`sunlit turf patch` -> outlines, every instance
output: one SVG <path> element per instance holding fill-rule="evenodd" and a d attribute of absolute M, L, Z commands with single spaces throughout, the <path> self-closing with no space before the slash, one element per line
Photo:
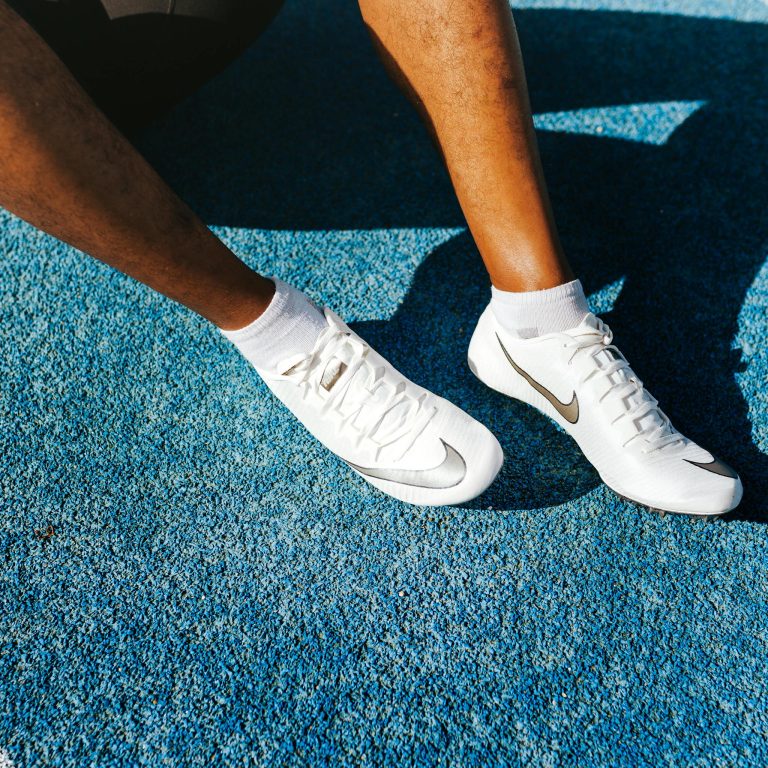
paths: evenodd
<path fill-rule="evenodd" d="M 726 19 L 738 21 L 768 23 L 768 4 L 763 0 L 515 0 L 511 4 L 514 9 L 522 8 L 561 9 L 605 11 L 617 11 L 641 13 L 655 13 L 705 18 Z"/>
<path fill-rule="evenodd" d="M 534 116 L 535 127 L 540 130 L 596 136 L 645 143 L 659 146 L 665 144 L 677 128 L 678 128 L 707 102 L 701 101 L 672 101 L 599 107 L 561 112 L 544 113 Z"/>

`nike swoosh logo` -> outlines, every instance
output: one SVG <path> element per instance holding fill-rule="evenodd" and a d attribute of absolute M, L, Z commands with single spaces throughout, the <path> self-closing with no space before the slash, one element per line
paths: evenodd
<path fill-rule="evenodd" d="M 443 445 L 445 449 L 445 456 L 441 464 L 433 468 L 420 470 L 366 468 L 347 462 L 349 466 L 366 476 L 412 486 L 430 489 L 445 489 L 453 487 L 461 483 L 466 474 L 466 464 L 462 456 L 451 446 L 441 439 Z"/>
<path fill-rule="evenodd" d="M 701 463 L 685 459 L 686 462 L 705 470 L 721 476 L 734 479 L 738 479 L 738 474 L 730 466 L 715 458 L 712 462 L 705 463 Z"/>
<path fill-rule="evenodd" d="M 507 351 L 497 333 L 496 335 L 497 339 L 508 361 L 515 371 L 519 374 L 538 392 L 550 402 L 550 403 L 565 420 L 572 424 L 577 423 L 579 416 L 579 409 L 578 400 L 575 391 L 570 402 L 566 404 L 559 400 L 555 395 L 534 379 L 525 371 L 516 364 Z"/>

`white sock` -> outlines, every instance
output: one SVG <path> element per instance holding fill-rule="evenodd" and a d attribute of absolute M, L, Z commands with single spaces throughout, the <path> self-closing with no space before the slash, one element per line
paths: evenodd
<path fill-rule="evenodd" d="M 521 292 L 502 291 L 492 286 L 491 308 L 498 322 L 509 332 L 520 338 L 529 338 L 570 329 L 578 326 L 589 311 L 586 298 L 579 279 L 545 290 Z"/>
<path fill-rule="evenodd" d="M 244 328 L 232 331 L 221 330 L 222 334 L 233 343 L 245 358 L 257 368 L 276 371 L 281 362 L 294 355 L 311 352 L 320 334 L 327 326 L 324 314 L 303 292 L 275 277 L 270 277 L 276 287 L 274 296 L 262 314 Z"/>

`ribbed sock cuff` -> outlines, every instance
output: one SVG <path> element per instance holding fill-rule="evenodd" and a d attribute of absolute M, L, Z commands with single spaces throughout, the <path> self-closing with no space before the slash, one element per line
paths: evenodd
<path fill-rule="evenodd" d="M 497 320 L 506 330 L 520 337 L 527 338 L 568 330 L 579 325 L 589 310 L 586 298 L 580 280 L 576 279 L 568 283 L 544 290 L 521 292 L 502 291 L 492 286 L 491 308 Z"/>

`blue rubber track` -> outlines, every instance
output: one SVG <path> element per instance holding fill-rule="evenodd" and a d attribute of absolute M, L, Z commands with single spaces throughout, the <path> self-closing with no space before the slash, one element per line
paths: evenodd
<path fill-rule="evenodd" d="M 535 412 L 485 389 L 465 367 L 467 340 L 489 296 L 489 283 L 434 150 L 418 120 L 378 65 L 354 3 L 290 0 L 272 29 L 233 67 L 139 137 L 139 145 L 179 192 L 250 265 L 293 282 L 336 309 L 407 375 L 464 407 L 498 435 L 507 457 L 499 479 L 484 496 L 459 508 L 417 509 L 384 497 L 306 436 L 228 343 L 196 316 L 107 267 L 0 213 L 0 767 L 169 766 L 755 766 L 768 764 L 768 527 L 768 4 L 756 0 L 535 2 L 516 10 L 544 161 L 563 241 L 588 292 L 638 373 L 681 429 L 740 470 L 747 494 L 735 517 L 708 524 L 640 510 L 609 493 L 568 437 Z"/>

